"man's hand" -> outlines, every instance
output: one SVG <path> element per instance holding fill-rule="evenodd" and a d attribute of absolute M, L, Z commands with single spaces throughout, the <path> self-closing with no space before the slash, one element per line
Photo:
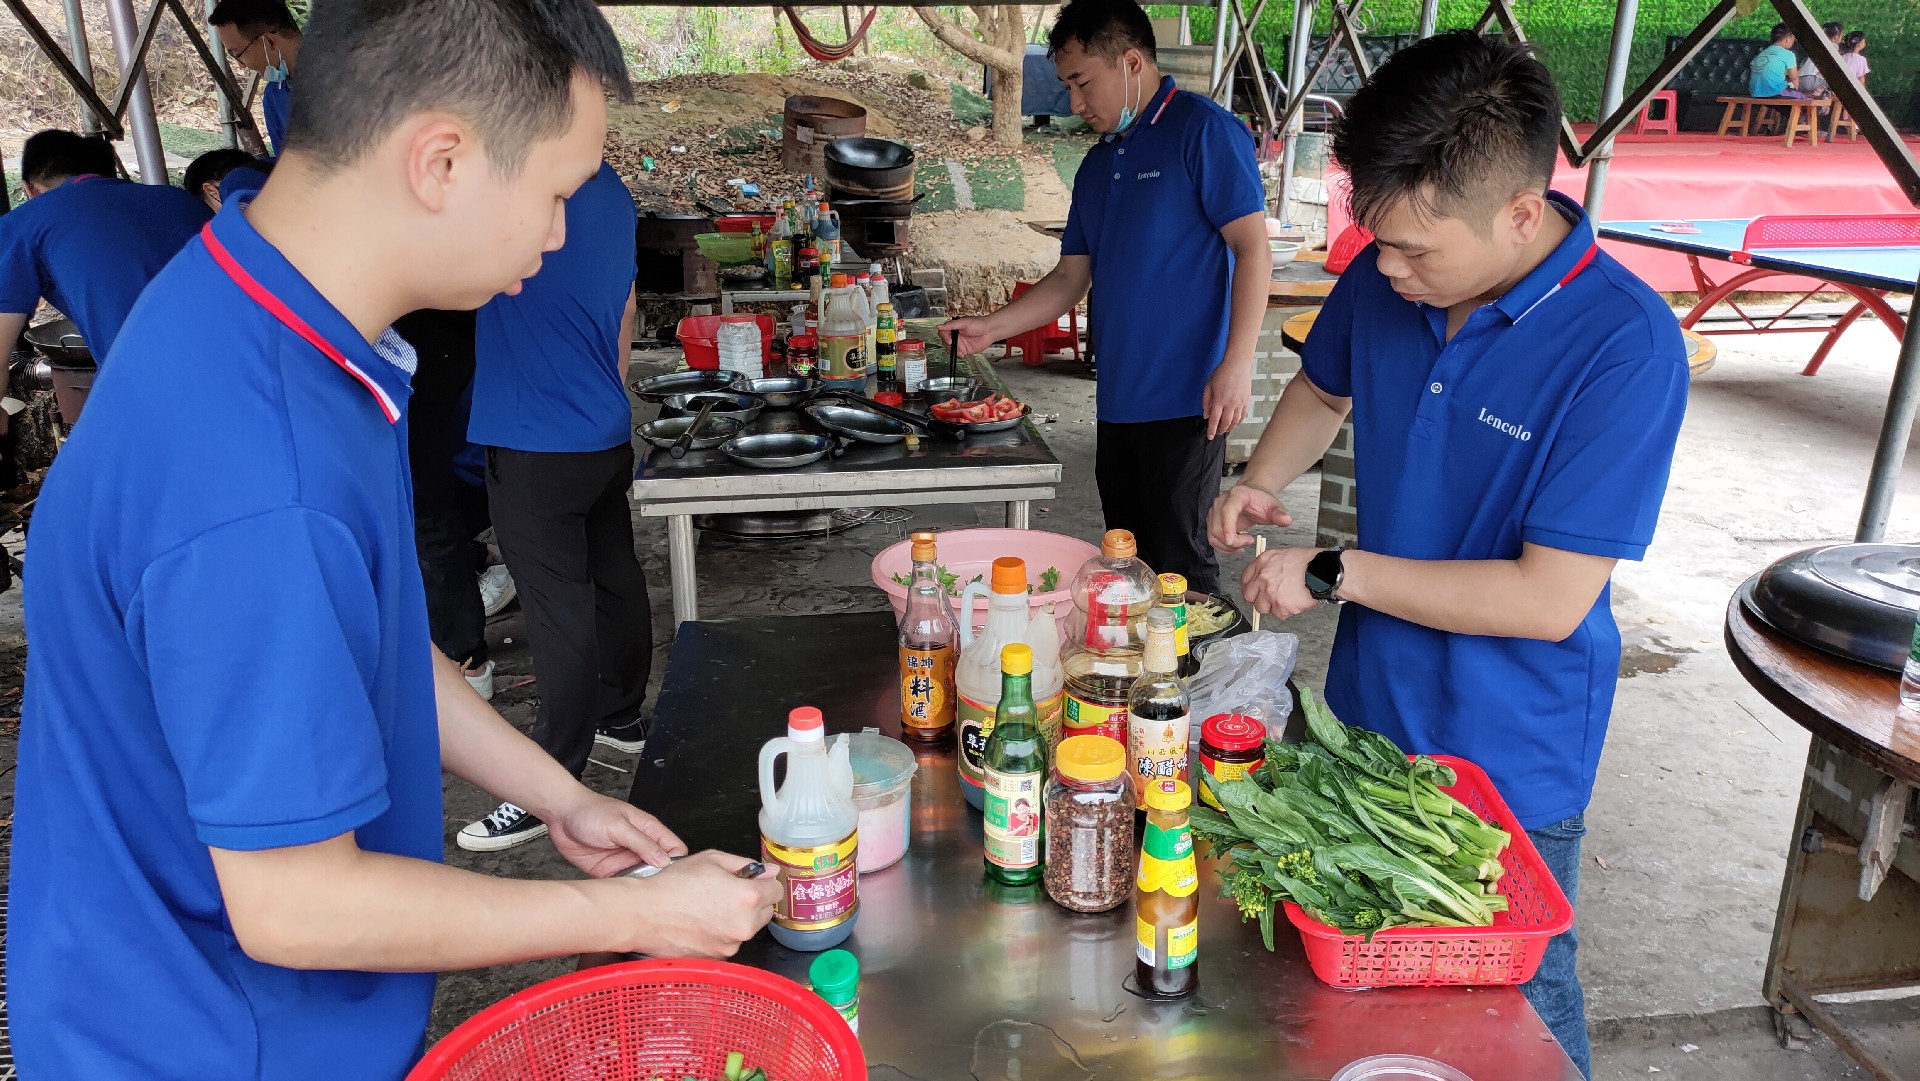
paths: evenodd
<path fill-rule="evenodd" d="M 1203 393 L 1203 412 L 1208 422 L 1207 435 L 1209 440 L 1228 432 L 1245 420 L 1250 408 L 1252 388 L 1252 360 L 1240 361 L 1229 359 L 1218 366 L 1209 379 Z"/>
<path fill-rule="evenodd" d="M 1217 497 L 1209 514 L 1208 527 L 1209 541 L 1219 551 L 1238 552 L 1254 541 L 1247 530 L 1256 525 L 1290 526 L 1292 518 L 1275 496 L 1259 488 L 1242 483 Z"/>
<path fill-rule="evenodd" d="M 553 819 L 546 821 L 554 847 L 577 868 L 596 877 L 611 876 L 643 862 L 664 867 L 672 856 L 685 855 L 687 848 L 678 837 L 652 816 L 626 803 L 581 788 L 578 799 Z"/>
<path fill-rule="evenodd" d="M 656 875 L 642 880 L 609 882 L 605 886 L 632 891 L 632 939 L 624 952 L 637 952 L 656 957 L 727 957 L 734 954 L 741 943 L 753 937 L 771 918 L 784 888 L 776 872 L 770 870 L 758 878 L 744 880 L 734 876 L 749 860 L 709 849 L 674 863 Z"/>
<path fill-rule="evenodd" d="M 965 357 L 980 353 L 1000 339 L 995 333 L 989 317 L 969 317 L 950 320 L 939 327 L 937 331 L 940 342 L 944 344 L 952 343 L 954 333 L 959 335 L 957 348 L 955 352 L 956 357 Z"/>
<path fill-rule="evenodd" d="M 1246 603 L 1260 612 L 1284 620 L 1318 607 L 1321 603 L 1312 596 L 1305 583 L 1305 573 L 1308 563 L 1323 549 L 1290 547 L 1269 550 L 1254 560 L 1245 570 L 1242 577 L 1243 597 Z"/>

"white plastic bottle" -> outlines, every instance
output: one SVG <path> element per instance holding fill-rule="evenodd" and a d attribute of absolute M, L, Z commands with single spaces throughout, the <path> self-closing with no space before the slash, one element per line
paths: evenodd
<path fill-rule="evenodd" d="M 790 711 L 787 736 L 769 740 L 762 748 L 759 764 L 762 809 L 759 816 L 762 861 L 779 872 L 784 892 L 769 928 L 776 940 L 790 949 L 813 952 L 835 947 L 851 934 L 858 916 L 857 866 L 858 812 L 853 799 L 854 782 L 846 737 L 838 737 L 828 749 L 821 712 L 811 706 Z M 775 788 L 775 762 L 784 754 L 787 758 L 785 782 Z"/>
<path fill-rule="evenodd" d="M 1046 616 L 1044 626 L 1031 616 L 1025 562 L 1019 558 L 1005 557 L 994 560 L 990 584 L 975 581 L 962 595 L 958 619 L 963 649 L 955 673 L 959 743 L 958 767 L 964 796 L 975 809 L 984 806 L 983 756 L 1001 691 L 1000 649 L 1007 644 L 1024 643 L 1035 648 L 1031 688 L 1043 731 L 1059 731 L 1063 697 L 1057 626 Z M 976 636 L 971 630 L 974 597 L 985 594 L 990 608 L 984 629 Z"/>
<path fill-rule="evenodd" d="M 871 358 L 865 351 L 868 318 L 864 292 L 849 282 L 844 274 L 834 274 L 830 288 L 824 296 L 819 341 L 821 374 L 829 386 L 841 386 L 864 394 Z"/>

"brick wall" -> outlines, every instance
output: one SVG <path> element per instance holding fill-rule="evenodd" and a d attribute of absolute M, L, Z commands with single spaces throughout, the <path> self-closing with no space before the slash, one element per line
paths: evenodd
<path fill-rule="evenodd" d="M 1281 328 L 1287 318 L 1298 313 L 1300 309 L 1282 309 L 1268 308 L 1256 346 L 1251 406 L 1246 420 L 1230 432 L 1225 459 L 1229 465 L 1244 463 L 1249 459 L 1286 385 L 1300 368 L 1300 358 L 1282 343 Z"/>
<path fill-rule="evenodd" d="M 1320 547 L 1351 546 L 1357 543 L 1357 512 L 1352 423 L 1350 419 L 1342 426 L 1323 459 L 1320 500 L 1317 523 L 1316 545 Z"/>

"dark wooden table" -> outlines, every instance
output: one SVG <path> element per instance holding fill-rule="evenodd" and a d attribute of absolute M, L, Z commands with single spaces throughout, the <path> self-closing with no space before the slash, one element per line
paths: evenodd
<path fill-rule="evenodd" d="M 1920 1078 L 1920 1008 L 1915 1001 L 1836 1004 L 1821 998 L 1835 992 L 1920 987 L 1920 855 L 1902 834 L 1913 784 L 1920 784 L 1920 716 L 1899 710 L 1897 674 L 1842 659 L 1777 633 L 1747 610 L 1737 591 L 1727 609 L 1724 641 L 1737 669 L 1770 703 L 1812 735 L 1763 987 L 1783 1043 L 1799 1047 L 1818 1029 L 1882 1081 Z"/>

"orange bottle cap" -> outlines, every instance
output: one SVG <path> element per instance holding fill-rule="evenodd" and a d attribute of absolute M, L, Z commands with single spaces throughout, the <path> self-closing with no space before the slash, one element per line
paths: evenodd
<path fill-rule="evenodd" d="M 847 286 L 849 282 L 847 275 L 843 273 L 834 273 L 831 278 L 831 287 L 836 288 L 841 288 Z"/>
<path fill-rule="evenodd" d="M 1109 558 L 1120 558 L 1137 556 L 1137 545 L 1135 537 L 1130 531 L 1122 529 L 1114 529 L 1106 532 L 1102 542 L 1102 553 Z"/>
<path fill-rule="evenodd" d="M 992 565 L 991 588 L 993 592 L 1003 594 L 1025 594 L 1028 585 L 1025 560 L 1015 557 L 1002 557 L 995 560 Z"/>
<path fill-rule="evenodd" d="M 932 532 L 916 532 L 911 535 L 911 555 L 913 560 L 917 562 L 931 561 L 936 558 L 936 534 Z"/>

